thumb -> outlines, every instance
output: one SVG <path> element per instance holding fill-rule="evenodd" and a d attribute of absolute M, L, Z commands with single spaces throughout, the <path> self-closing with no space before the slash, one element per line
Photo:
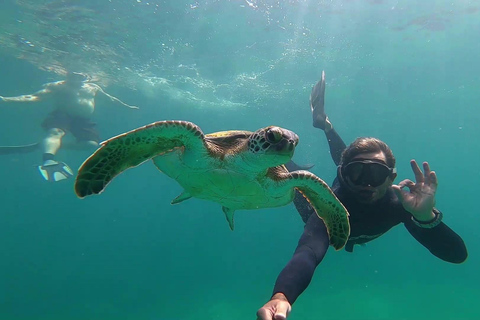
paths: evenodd
<path fill-rule="evenodd" d="M 399 201 L 403 203 L 404 201 L 404 195 L 405 191 L 401 189 L 401 187 L 397 185 L 392 185 L 392 188 L 399 200 Z"/>
<path fill-rule="evenodd" d="M 283 320 L 287 319 L 287 317 L 291 310 L 291 307 L 289 303 L 281 303 L 281 304 L 277 306 L 277 309 L 274 315 L 274 320 Z"/>

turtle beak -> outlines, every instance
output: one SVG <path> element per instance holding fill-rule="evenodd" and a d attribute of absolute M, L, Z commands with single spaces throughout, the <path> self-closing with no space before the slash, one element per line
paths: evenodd
<path fill-rule="evenodd" d="M 295 147 L 298 145 L 299 139 L 298 135 L 292 132 L 293 134 L 293 138 L 289 140 L 290 143 L 290 140 L 292 144 L 293 143 Z"/>
<path fill-rule="evenodd" d="M 286 137 L 286 141 L 287 145 L 286 148 L 289 152 L 293 152 L 299 141 L 299 139 L 298 135 L 290 131 L 288 137 Z"/>
<path fill-rule="evenodd" d="M 290 132 L 290 137 L 288 138 L 289 148 L 290 149 L 292 149 L 298 145 L 299 139 L 298 135 L 293 132 Z"/>

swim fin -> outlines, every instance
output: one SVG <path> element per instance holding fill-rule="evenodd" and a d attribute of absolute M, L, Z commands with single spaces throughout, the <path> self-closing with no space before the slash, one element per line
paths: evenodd
<path fill-rule="evenodd" d="M 310 105 L 312 113 L 313 122 L 313 126 L 322 130 L 331 129 L 331 124 L 324 110 L 325 98 L 325 73 L 323 70 L 321 78 L 312 89 L 310 97 Z"/>
<path fill-rule="evenodd" d="M 67 179 L 73 176 L 73 172 L 68 165 L 65 164 L 65 163 L 52 160 L 47 160 L 44 164 L 38 167 L 39 170 L 43 178 L 48 181 L 55 182 Z"/>
<path fill-rule="evenodd" d="M 300 170 L 309 170 L 315 165 L 311 164 L 303 165 L 299 165 L 293 161 L 291 159 L 289 162 L 285 164 L 285 165 L 289 172 Z"/>
<path fill-rule="evenodd" d="M 35 143 L 26 145 L 8 146 L 0 146 L 0 155 L 18 154 L 23 153 L 27 153 L 35 151 L 39 149 L 40 145 L 40 143 Z"/>

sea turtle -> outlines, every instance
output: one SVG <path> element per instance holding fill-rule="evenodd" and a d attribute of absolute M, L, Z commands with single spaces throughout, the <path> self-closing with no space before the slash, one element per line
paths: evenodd
<path fill-rule="evenodd" d="M 123 171 L 151 159 L 158 169 L 175 180 L 183 187 L 184 191 L 170 203 L 176 204 L 192 197 L 209 200 L 221 204 L 230 227 L 233 231 L 234 224 L 233 219 L 234 211 L 240 209 L 255 209 L 284 206 L 293 200 L 296 189 L 308 200 L 318 215 L 326 224 L 332 246 L 339 251 L 345 244 L 350 232 L 347 210 L 339 201 L 325 182 L 309 171 L 297 171 L 289 172 L 284 165 L 291 159 L 299 138 L 294 132 L 275 126 L 270 126 L 253 132 L 245 131 L 223 131 L 205 135 L 199 127 L 193 123 L 185 121 L 159 121 L 119 135 L 101 143 L 101 147 L 81 165 L 75 183 L 75 191 L 78 197 L 83 198 L 89 195 L 101 193 L 112 179 Z"/>

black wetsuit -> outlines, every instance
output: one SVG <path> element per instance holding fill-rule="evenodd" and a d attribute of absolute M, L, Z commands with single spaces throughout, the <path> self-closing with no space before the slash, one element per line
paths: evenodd
<path fill-rule="evenodd" d="M 351 234 L 344 250 L 352 252 L 355 244 L 362 244 L 377 238 L 398 224 L 403 223 L 412 236 L 433 254 L 443 260 L 454 263 L 462 263 L 467 257 L 467 252 L 464 242 L 458 235 L 442 222 L 436 227 L 429 229 L 418 227 L 411 221 L 411 214 L 404 209 L 392 189 L 389 189 L 384 197 L 373 204 L 364 204 L 359 202 L 351 195 L 349 191 L 337 177 L 333 183 L 332 190 L 350 213 Z M 280 292 L 286 296 L 289 302 L 293 304 L 300 294 L 306 289 L 312 278 L 316 267 L 322 260 L 329 246 L 329 238 L 323 221 L 316 215 L 311 207 L 301 194 L 297 192 L 294 202 L 296 207 L 302 218 L 306 223 L 305 228 L 294 254 L 277 279 L 274 289 L 274 294 Z M 346 146 L 334 129 L 326 133 L 334 163 L 339 164 L 341 153 Z M 291 170 L 297 169 L 291 161 L 287 166 Z"/>

